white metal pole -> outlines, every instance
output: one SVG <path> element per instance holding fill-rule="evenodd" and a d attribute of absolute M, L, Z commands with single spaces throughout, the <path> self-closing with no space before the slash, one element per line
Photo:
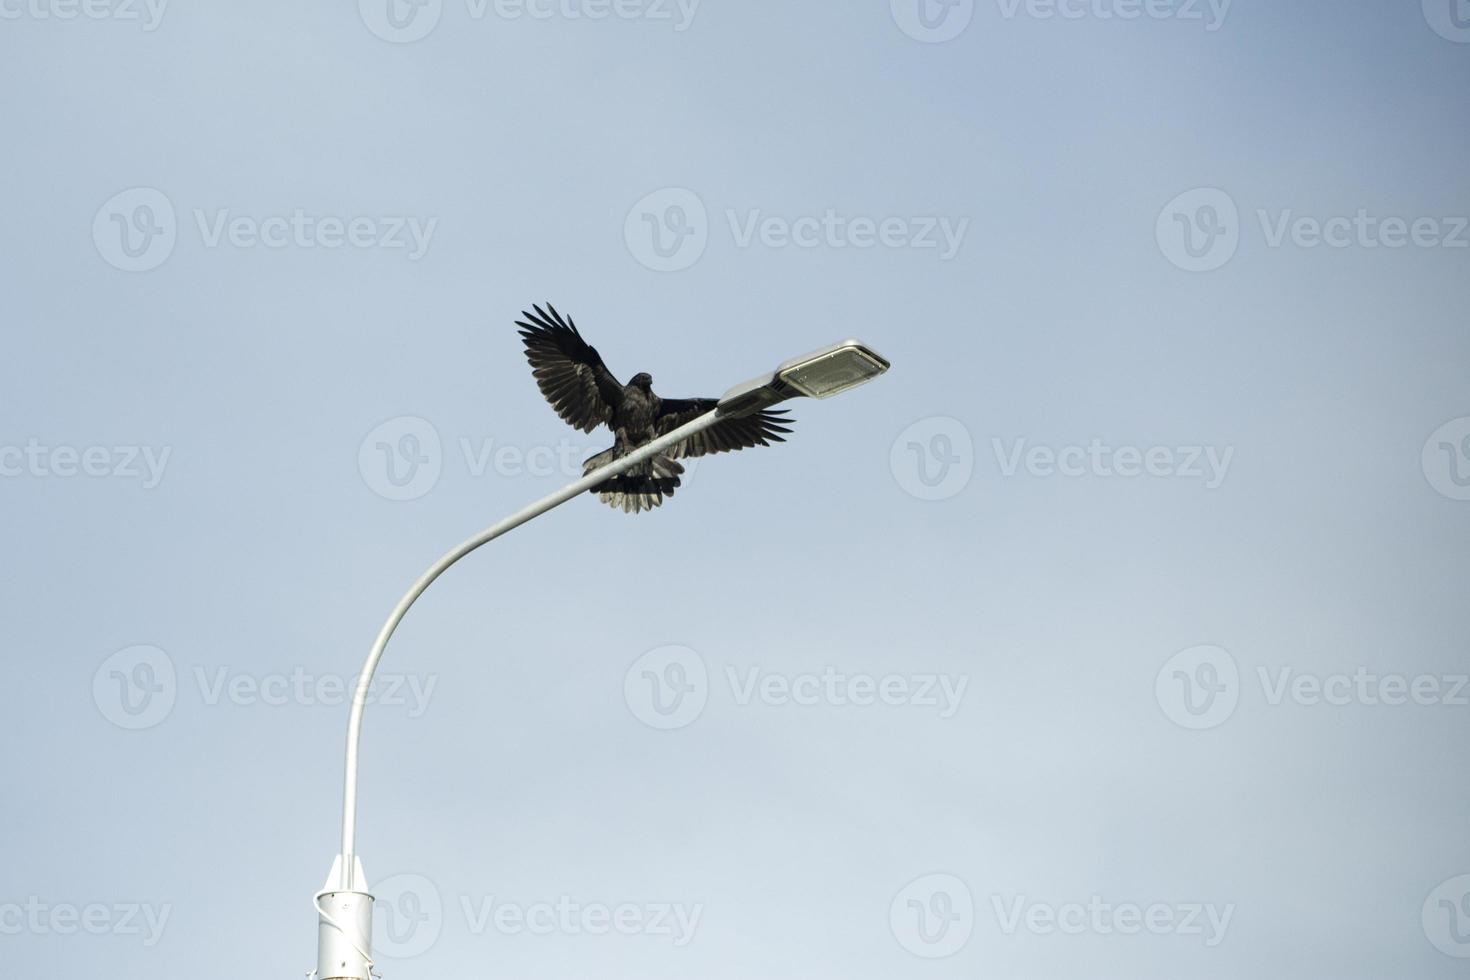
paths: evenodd
<path fill-rule="evenodd" d="M 717 408 L 605 466 L 468 539 L 439 559 L 416 581 L 395 607 L 378 634 L 357 681 L 350 712 L 347 737 L 341 847 L 340 857 L 333 869 L 340 868 L 337 883 L 328 882 L 329 888 L 350 892 L 366 888 L 366 883 L 358 880 L 357 870 L 360 866 L 355 856 L 358 755 L 362 718 L 372 678 L 389 640 L 409 609 L 422 593 L 446 570 L 464 557 L 490 541 L 621 473 L 713 424 L 722 417 Z"/>
<path fill-rule="evenodd" d="M 799 394 L 825 398 L 863 383 L 889 369 L 888 361 L 857 341 L 847 341 L 783 363 L 773 372 L 731 389 L 715 409 L 658 438 L 470 538 L 440 558 L 413 585 L 397 604 L 378 634 L 357 681 L 349 717 L 345 772 L 341 848 L 322 891 L 313 898 L 319 921 L 318 968 L 309 975 L 314 980 L 374 980 L 371 942 L 373 897 L 367 890 L 366 878 L 355 852 L 358 756 L 362 717 L 374 673 L 392 635 L 417 598 L 445 571 L 462 558 L 492 540 L 667 449 L 727 417 L 742 417 Z"/>

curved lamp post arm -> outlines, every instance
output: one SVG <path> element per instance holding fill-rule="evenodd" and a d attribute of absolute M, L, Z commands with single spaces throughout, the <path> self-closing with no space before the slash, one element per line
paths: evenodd
<path fill-rule="evenodd" d="M 720 420 L 724 415 L 720 409 L 715 409 L 652 441 L 616 461 L 595 470 L 573 483 L 468 539 L 441 557 L 417 580 L 397 604 L 379 632 L 357 680 L 348 723 L 341 843 L 338 879 L 331 887 L 347 891 L 365 888 L 367 883 L 356 880 L 355 839 L 356 823 L 358 755 L 363 713 L 374 673 L 394 632 L 416 600 L 447 569 L 481 546 L 587 491 L 611 477 L 618 475 Z"/>
<path fill-rule="evenodd" d="M 379 632 L 356 683 L 349 719 L 346 755 L 341 848 L 323 889 L 312 899 L 318 916 L 318 968 L 308 975 L 313 980 L 370 980 L 374 977 L 371 947 L 373 899 L 355 853 L 358 757 L 362 718 L 374 673 L 395 630 L 419 596 L 452 565 L 481 546 L 724 419 L 747 416 L 793 397 L 825 398 L 857 386 L 887 371 L 890 362 L 857 340 L 847 340 L 782 363 L 775 371 L 730 389 L 714 409 L 639 448 L 468 539 L 439 559 L 417 580 L 398 603 Z"/>

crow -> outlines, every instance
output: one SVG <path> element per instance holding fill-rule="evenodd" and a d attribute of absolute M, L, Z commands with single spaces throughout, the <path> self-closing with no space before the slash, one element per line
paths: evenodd
<path fill-rule="evenodd" d="M 563 318 L 549 302 L 544 311 L 538 305 L 516 322 L 537 386 L 563 420 L 577 429 L 589 433 L 605 423 L 615 436 L 614 446 L 584 461 L 584 475 L 716 408 L 717 398 L 664 399 L 653 392 L 651 375 L 640 371 L 625 386 L 614 377 L 595 350 L 582 337 L 571 318 Z M 684 467 L 676 460 L 782 442 L 792 421 L 784 410 L 765 410 L 744 417 L 724 419 L 620 475 L 608 479 L 590 490 L 603 502 L 630 514 L 660 506 L 680 485 Z"/>

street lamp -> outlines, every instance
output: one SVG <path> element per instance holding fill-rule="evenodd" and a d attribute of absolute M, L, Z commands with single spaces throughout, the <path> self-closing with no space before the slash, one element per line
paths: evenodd
<path fill-rule="evenodd" d="M 392 611 L 377 636 L 357 680 L 348 723 L 340 852 L 335 858 L 325 884 L 312 900 L 318 916 L 318 968 L 307 976 L 313 980 L 372 980 L 371 926 L 374 897 L 368 891 L 362 864 L 355 850 L 358 754 L 363 712 L 373 676 L 394 631 L 418 597 L 447 569 L 477 548 L 724 419 L 745 416 L 790 398 L 807 397 L 826 398 L 860 385 L 887 371 L 890 362 L 858 341 L 848 340 L 781 363 L 773 372 L 729 389 L 714 409 L 606 465 L 472 537 L 441 557 L 415 582 Z"/>
<path fill-rule="evenodd" d="M 753 379 L 728 390 L 719 403 L 723 417 L 737 417 L 750 414 L 790 398 L 804 396 L 827 398 L 860 385 L 886 371 L 890 366 L 888 361 L 856 340 L 847 340 L 784 362 L 771 374 Z"/>

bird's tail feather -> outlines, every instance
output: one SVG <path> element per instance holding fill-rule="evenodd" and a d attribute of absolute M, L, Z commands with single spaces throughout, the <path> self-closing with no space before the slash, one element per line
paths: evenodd
<path fill-rule="evenodd" d="M 684 467 L 673 458 L 659 454 L 619 475 L 611 478 L 588 491 L 597 494 L 600 501 L 628 513 L 637 513 L 660 506 L 664 498 L 672 496 L 676 488 L 680 486 Z M 615 446 L 589 458 L 584 464 L 584 475 L 629 453 L 637 447 Z"/>

